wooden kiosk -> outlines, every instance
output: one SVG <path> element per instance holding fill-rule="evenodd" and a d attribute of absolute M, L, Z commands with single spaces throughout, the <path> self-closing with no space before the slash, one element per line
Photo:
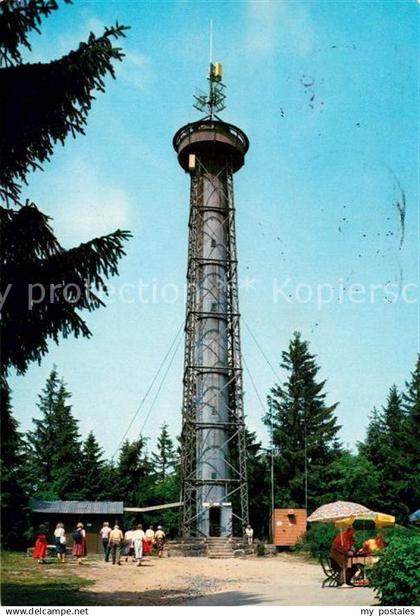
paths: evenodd
<path fill-rule="evenodd" d="M 273 543 L 277 546 L 290 546 L 295 545 L 306 531 L 307 521 L 307 513 L 306 509 L 301 509 L 285 508 L 283 509 L 274 509 L 272 516 L 272 529 Z"/>

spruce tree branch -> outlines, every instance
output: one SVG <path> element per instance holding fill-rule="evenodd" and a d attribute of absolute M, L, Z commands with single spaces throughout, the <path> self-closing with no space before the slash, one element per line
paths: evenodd
<path fill-rule="evenodd" d="M 126 27 L 116 23 L 115 27 L 108 27 L 102 36 L 97 37 L 91 32 L 87 43 L 81 43 L 78 49 L 59 59 L 50 63 L 24 64 L 9 66 L 0 70 L 0 90 L 3 94 L 0 100 L 0 117 L 5 119 L 0 134 L 0 156 L 3 162 L 0 171 L 0 197 L 7 202 L 18 203 L 22 183 L 26 183 L 27 173 L 42 168 L 42 163 L 49 160 L 57 142 L 63 144 L 68 135 L 84 134 L 88 114 L 94 99 L 93 90 L 105 92 L 105 78 L 109 75 L 115 78 L 113 62 L 122 60 L 124 56 L 122 49 L 113 45 L 112 41 L 125 36 Z"/>
<path fill-rule="evenodd" d="M 42 19 L 47 17 L 54 11 L 58 9 L 58 2 L 55 0 L 3 0 L 0 4 L 0 67 L 13 65 L 15 63 L 21 63 L 22 59 L 19 46 L 24 46 L 31 51 L 31 46 L 29 42 L 29 34 L 33 30 L 40 34 L 40 26 Z M 64 0 L 68 5 L 72 0 Z"/>
<path fill-rule="evenodd" d="M 118 262 L 124 254 L 123 244 L 131 237 L 131 232 L 118 230 L 112 234 L 94 239 L 70 250 L 64 250 L 54 236 L 47 217 L 32 204 L 15 211 L 0 207 L 0 219 L 5 240 L 5 247 L 2 257 L 1 293 L 6 299 L 3 304 L 0 325 L 2 340 L 2 366 L 5 371 L 13 365 L 19 373 L 24 373 L 30 361 L 35 360 L 39 362 L 48 349 L 48 342 L 51 338 L 57 344 L 60 336 L 90 337 L 90 330 L 79 314 L 81 310 L 92 311 L 105 304 L 90 288 L 107 292 L 105 284 L 107 277 L 118 274 Z"/>

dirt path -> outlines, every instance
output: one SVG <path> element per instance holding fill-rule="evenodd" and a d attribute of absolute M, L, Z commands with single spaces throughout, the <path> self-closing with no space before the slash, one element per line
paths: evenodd
<path fill-rule="evenodd" d="M 94 586 L 80 592 L 80 604 L 83 604 L 83 595 L 89 595 L 89 603 L 100 605 L 238 605 L 256 604 L 263 605 L 375 605 L 373 590 L 365 588 L 339 589 L 321 588 L 322 575 L 319 567 L 295 555 L 280 554 L 272 558 L 260 558 L 217 560 L 202 558 L 153 558 L 138 567 L 131 563 L 115 566 L 98 561 L 79 571 L 81 575 L 95 581 Z"/>

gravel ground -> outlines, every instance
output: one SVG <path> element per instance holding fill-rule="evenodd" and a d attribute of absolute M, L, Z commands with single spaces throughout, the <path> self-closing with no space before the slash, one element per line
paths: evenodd
<path fill-rule="evenodd" d="M 77 574 L 95 581 L 94 586 L 80 592 L 80 604 L 83 605 L 83 595 L 89 595 L 89 603 L 100 605 L 244 605 L 252 604 L 267 605 L 375 605 L 373 590 L 367 588 L 337 589 L 321 588 L 322 574 L 319 566 L 296 555 L 284 553 L 271 558 L 250 557 L 243 559 L 213 560 L 205 558 L 191 558 L 175 557 L 159 559 L 151 558 L 139 567 L 132 563 L 124 563 L 120 566 L 94 561 L 89 566 L 78 568 Z"/>

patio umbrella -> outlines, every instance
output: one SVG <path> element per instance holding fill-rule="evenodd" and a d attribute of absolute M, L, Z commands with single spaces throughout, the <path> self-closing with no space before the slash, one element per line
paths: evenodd
<path fill-rule="evenodd" d="M 357 503 L 346 501 L 337 501 L 323 505 L 314 511 L 307 519 L 308 522 L 327 522 L 334 523 L 342 519 L 350 518 L 351 516 L 372 514 L 373 512 L 364 506 Z M 352 588 L 346 582 L 346 567 L 344 563 L 343 568 L 343 583 L 339 588 Z"/>
<path fill-rule="evenodd" d="M 360 514 L 351 516 L 336 521 L 335 524 L 337 527 L 344 528 L 352 526 L 356 529 L 369 530 L 375 528 L 380 528 L 392 526 L 395 524 L 395 516 L 390 515 L 378 512 L 373 512 L 366 514 Z"/>
<path fill-rule="evenodd" d="M 412 523 L 416 524 L 420 524 L 420 509 L 418 510 L 409 516 L 409 522 Z"/>
<path fill-rule="evenodd" d="M 355 516 L 373 514 L 373 512 L 363 505 L 357 503 L 346 501 L 336 501 L 336 502 L 325 504 L 315 510 L 307 519 L 308 522 L 328 522 L 333 523 L 339 520 Z"/>

